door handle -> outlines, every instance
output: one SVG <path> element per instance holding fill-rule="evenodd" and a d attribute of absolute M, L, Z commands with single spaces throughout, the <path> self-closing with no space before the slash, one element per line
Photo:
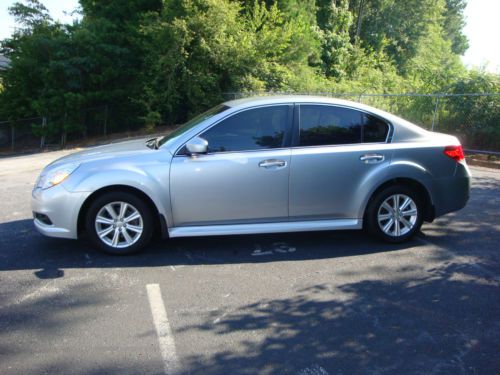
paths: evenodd
<path fill-rule="evenodd" d="M 384 155 L 378 154 L 365 154 L 360 157 L 360 161 L 361 161 L 368 164 L 378 163 L 384 161 L 385 158 Z"/>
<path fill-rule="evenodd" d="M 286 161 L 282 160 L 274 159 L 270 159 L 262 161 L 257 165 L 262 168 L 281 167 L 285 167 L 286 165 Z"/>

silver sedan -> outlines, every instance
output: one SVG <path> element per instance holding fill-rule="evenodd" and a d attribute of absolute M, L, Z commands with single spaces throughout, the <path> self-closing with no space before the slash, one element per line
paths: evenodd
<path fill-rule="evenodd" d="M 223 103 L 196 117 L 168 135 L 148 140 L 130 141 L 93 148 L 58 159 L 43 170 L 32 193 L 32 205 L 35 227 L 46 236 L 77 239 L 85 233 L 94 245 L 109 253 L 124 254 L 135 252 L 147 245 L 156 230 L 168 237 L 225 235 L 366 228 L 372 234 L 388 242 L 403 242 L 418 232 L 423 222 L 464 207 L 469 197 L 470 174 L 459 141 L 453 136 L 429 132 L 396 116 L 365 105 L 329 98 L 306 96 L 285 96 L 242 99 Z"/>

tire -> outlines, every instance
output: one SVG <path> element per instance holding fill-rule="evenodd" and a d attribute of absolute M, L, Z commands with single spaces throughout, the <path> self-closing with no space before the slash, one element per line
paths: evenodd
<path fill-rule="evenodd" d="M 385 188 L 374 195 L 368 204 L 365 217 L 365 223 L 369 233 L 387 242 L 394 243 L 400 243 L 409 240 L 420 230 L 423 220 L 424 208 L 422 199 L 419 194 L 409 187 L 404 185 L 393 185 Z M 398 204 L 399 210 L 394 210 L 395 204 Z"/>
<path fill-rule="evenodd" d="M 148 204 L 135 195 L 127 192 L 109 192 L 97 197 L 91 204 L 87 212 L 85 225 L 87 234 L 92 244 L 106 253 L 116 255 L 123 255 L 135 253 L 141 250 L 150 242 L 154 228 L 153 215 Z"/>

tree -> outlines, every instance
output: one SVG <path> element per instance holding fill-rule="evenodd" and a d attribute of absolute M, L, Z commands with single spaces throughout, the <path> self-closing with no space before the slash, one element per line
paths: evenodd
<path fill-rule="evenodd" d="M 10 68 L 0 72 L 3 89 L 0 93 L 0 115 L 2 120 L 36 116 L 50 117 L 48 131 L 55 133 L 85 130 L 91 120 L 88 108 L 110 108 L 107 123 L 110 131 L 146 127 L 150 130 L 160 124 L 174 124 L 227 98 L 224 93 L 232 91 L 357 92 L 430 92 L 454 90 L 469 77 L 459 58 L 468 46 L 463 33 L 465 0 L 146 0 L 112 1 L 81 0 L 81 20 L 70 25 L 54 22 L 41 2 L 36 0 L 13 4 L 11 11 L 20 26 L 11 37 L 1 42 L 2 52 L 12 59 Z M 414 106 L 400 101 L 397 108 L 419 117 L 430 102 L 424 100 Z"/>
<path fill-rule="evenodd" d="M 322 51 L 321 56 L 323 63 L 323 69 L 326 76 L 340 79 L 345 77 L 349 68 L 350 56 L 352 55 L 353 49 L 350 39 L 349 30 L 353 19 L 348 7 L 348 0 L 339 0 L 337 5 L 335 1 L 327 0 L 318 0 L 317 21 L 318 25 L 322 32 Z"/>
<path fill-rule="evenodd" d="M 110 126 L 132 128 L 138 125 L 138 119 L 143 110 L 137 103 L 137 98 L 142 95 L 140 80 L 141 72 L 146 68 L 144 56 L 148 53 L 143 36 L 140 32 L 141 23 L 146 14 L 159 11 L 162 5 L 161 0 L 102 1 L 81 0 L 83 16 L 80 29 L 75 30 L 75 41 L 87 62 L 87 68 L 84 72 L 87 95 L 86 105 L 90 107 L 108 106 L 112 108 L 110 119 Z"/>
<path fill-rule="evenodd" d="M 444 103 L 441 110 L 443 119 L 440 123 L 441 128 L 446 131 L 453 134 L 464 134 L 466 139 L 461 140 L 467 143 L 469 147 L 486 150 L 500 150 L 500 95 L 492 95 L 479 97 L 472 96 L 458 97 L 451 97 Z M 473 70 L 469 72 L 470 73 L 454 83 L 448 90 L 452 93 L 500 93 L 500 78 L 498 75 L 489 73 L 479 70 Z"/>
<path fill-rule="evenodd" d="M 466 6 L 466 0 L 446 0 L 446 7 L 444 13 L 444 23 L 443 27 L 447 39 L 451 41 L 452 52 L 458 55 L 463 55 L 468 48 L 468 41 L 462 30 L 465 25 L 465 21 L 463 12 Z"/>
<path fill-rule="evenodd" d="M 225 0 L 197 0 L 188 2 L 180 1 L 169 1 L 160 14 L 150 14 L 142 27 L 145 37 L 149 42 L 146 60 L 150 69 L 143 74 L 143 91 L 145 95 L 141 101 L 151 119 L 161 118 L 164 122 L 170 123 L 185 119 L 189 115 L 200 111 L 224 99 L 223 93 L 229 91 L 291 90 L 307 86 L 304 82 L 315 76 L 316 72 L 309 64 L 315 54 L 319 55 L 319 40 L 311 36 L 310 24 L 300 17 L 287 19 L 276 3 L 269 7 L 263 2 L 255 1 L 242 4 Z"/>
<path fill-rule="evenodd" d="M 1 97 L 1 110 L 6 118 L 15 119 L 36 115 L 45 116 L 62 117 L 66 114 L 74 114 L 79 108 L 82 99 L 81 92 L 78 82 L 78 72 L 74 70 L 71 63 L 73 52 L 71 44 L 69 27 L 52 21 L 43 5 L 36 0 L 30 0 L 27 5 L 16 3 L 9 9 L 21 26 L 10 39 L 3 41 L 2 50 L 11 60 L 10 67 L 2 72 L 2 79 L 5 89 Z M 60 128 L 70 128 L 74 124 L 67 115 L 65 121 L 53 121 Z"/>

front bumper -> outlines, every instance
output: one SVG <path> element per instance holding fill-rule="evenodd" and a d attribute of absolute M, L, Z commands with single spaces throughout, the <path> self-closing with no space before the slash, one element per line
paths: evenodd
<path fill-rule="evenodd" d="M 62 184 L 43 190 L 39 188 L 33 190 L 32 194 L 31 205 L 33 213 L 45 215 L 50 219 L 51 224 L 45 223 L 41 220 L 34 218 L 34 224 L 36 228 L 41 234 L 52 237 L 75 239 L 79 236 L 77 228 L 79 212 L 85 200 L 91 193 L 89 192 L 68 192 Z"/>

